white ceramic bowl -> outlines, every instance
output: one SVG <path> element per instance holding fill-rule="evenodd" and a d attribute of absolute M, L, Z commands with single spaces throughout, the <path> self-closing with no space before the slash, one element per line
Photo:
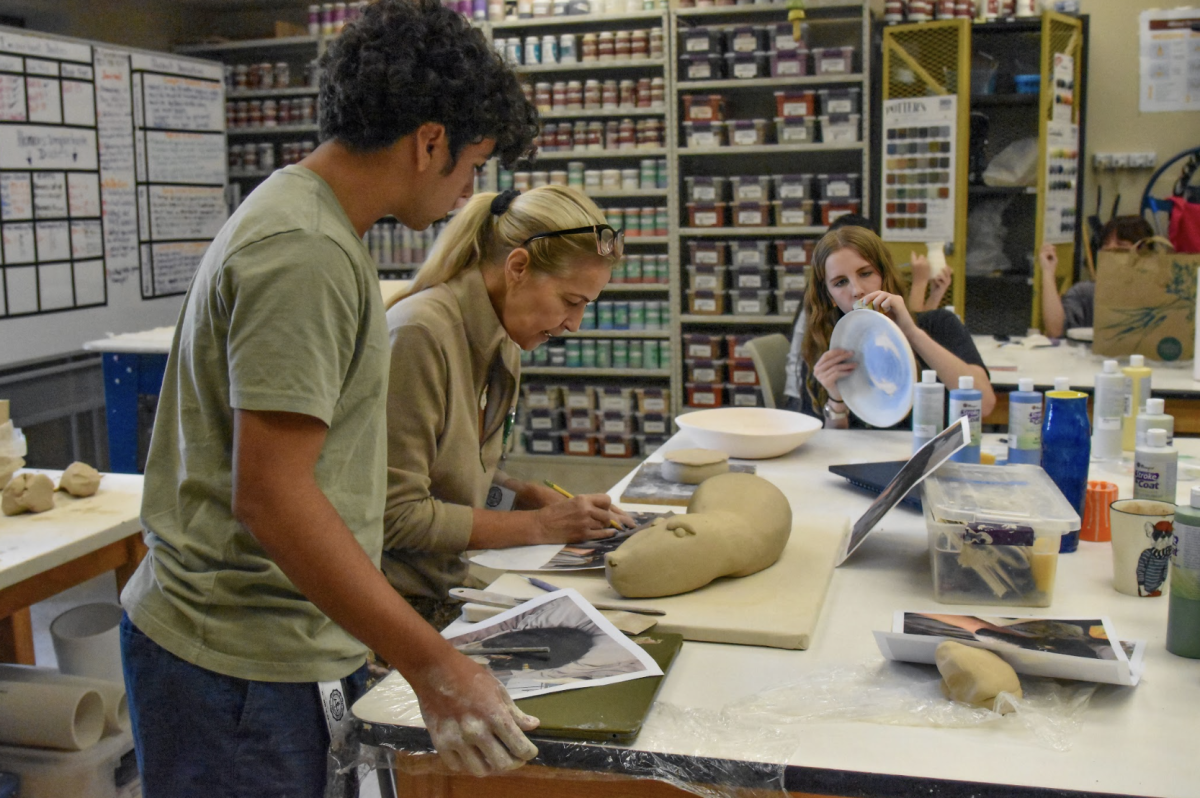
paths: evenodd
<path fill-rule="evenodd" d="M 696 446 L 725 452 L 733 458 L 764 459 L 781 456 L 797 448 L 824 426 L 822 421 L 804 414 L 780 409 L 737 407 L 730 407 L 691 412 L 677 416 L 675 421 Z"/>

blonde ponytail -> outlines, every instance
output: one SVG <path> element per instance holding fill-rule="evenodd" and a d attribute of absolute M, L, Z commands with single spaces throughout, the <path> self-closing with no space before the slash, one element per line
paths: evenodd
<path fill-rule="evenodd" d="M 493 217 L 490 209 L 495 193 L 481 193 L 472 197 L 447 225 L 438 237 L 425 262 L 417 272 L 409 289 L 398 297 L 395 302 L 433 286 L 445 283 L 473 264 L 483 260 L 488 250 L 493 226 Z"/>

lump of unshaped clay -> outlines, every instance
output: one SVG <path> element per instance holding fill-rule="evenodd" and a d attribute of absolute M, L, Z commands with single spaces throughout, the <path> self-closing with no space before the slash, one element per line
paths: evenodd
<path fill-rule="evenodd" d="M 694 448 L 673 451 L 666 454 L 661 467 L 661 472 L 664 478 L 670 481 L 687 484 L 699 484 L 706 479 L 729 472 L 728 454 L 711 449 Z"/>
<path fill-rule="evenodd" d="M 943 678 L 942 687 L 944 694 L 952 700 L 990 709 L 994 709 L 996 696 L 1003 691 L 1022 698 L 1023 694 L 1015 669 L 993 652 L 952 641 L 946 641 L 938 645 L 935 654 L 936 665 Z M 1002 705 L 999 711 L 1004 712 L 1012 711 L 1012 706 Z"/>
<path fill-rule="evenodd" d="M 87 497 L 96 493 L 101 479 L 101 474 L 94 468 L 82 462 L 75 461 L 62 474 L 58 488 L 67 492 L 76 497 Z"/>
<path fill-rule="evenodd" d="M 695 491 L 685 514 L 665 518 L 633 535 L 617 549 L 605 557 L 606 579 L 618 593 L 626 597 L 658 597 L 678 594 L 697 589 L 720 577 L 743 577 L 760 571 L 774 564 L 782 552 L 791 533 L 792 517 L 790 506 L 784 494 L 767 480 L 751 474 L 732 472 L 713 477 L 703 482 Z"/>
<path fill-rule="evenodd" d="M 26 473 L 15 476 L 4 489 L 0 501 L 0 511 L 9 516 L 17 515 L 26 512 L 42 512 L 53 508 L 54 485 L 51 479 L 43 474 L 32 474 Z"/>

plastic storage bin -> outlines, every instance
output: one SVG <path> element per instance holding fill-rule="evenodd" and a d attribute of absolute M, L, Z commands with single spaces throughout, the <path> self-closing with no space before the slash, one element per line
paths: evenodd
<path fill-rule="evenodd" d="M 590 410 L 594 408 L 595 400 L 594 390 L 591 386 L 575 385 L 567 385 L 562 389 L 563 406 L 569 410 L 576 410 L 581 409 Z"/>
<path fill-rule="evenodd" d="M 841 75 L 851 73 L 853 69 L 853 60 L 855 48 L 851 46 L 842 46 L 840 47 L 826 47 L 812 48 L 813 71 L 814 75 Z"/>
<path fill-rule="evenodd" d="M 724 361 L 720 359 L 685 359 L 685 368 L 688 382 L 701 383 L 724 382 L 726 370 Z"/>
<path fill-rule="evenodd" d="M 785 174 L 772 176 L 776 199 L 811 199 L 811 188 L 813 176 L 809 174 Z"/>
<path fill-rule="evenodd" d="M 769 64 L 770 76 L 775 77 L 795 77 L 806 76 L 809 72 L 809 51 L 803 48 L 786 51 L 778 51 L 770 53 Z"/>
<path fill-rule="evenodd" d="M 769 76 L 771 59 L 769 54 L 765 52 L 755 52 L 753 53 L 730 53 L 725 56 L 727 62 L 726 73 L 730 79 L 753 79 Z"/>
<path fill-rule="evenodd" d="M 721 353 L 722 337 L 717 335 L 694 333 L 682 335 L 684 356 L 692 358 L 703 358 L 712 359 L 720 357 Z"/>
<path fill-rule="evenodd" d="M 648 456 L 667 442 L 670 436 L 664 436 L 648 434 L 640 434 L 636 436 L 640 453 L 644 457 Z"/>
<path fill-rule="evenodd" d="M 768 137 L 768 122 L 764 119 L 748 119 L 744 120 L 728 120 L 726 123 L 728 143 L 732 146 L 753 146 L 767 143 Z"/>
<path fill-rule="evenodd" d="M 754 266 L 759 267 L 767 265 L 767 256 L 768 242 L 759 240 L 745 240 L 729 242 L 730 252 L 730 263 L 735 266 Z"/>
<path fill-rule="evenodd" d="M 734 227 L 749 227 L 768 226 L 772 225 L 771 214 L 771 203 L 764 201 L 759 202 L 745 202 L 731 203 L 731 212 Z"/>
<path fill-rule="evenodd" d="M 725 48 L 727 53 L 746 53 L 765 52 L 770 50 L 768 30 L 764 27 L 758 26 L 737 26 L 726 31 L 726 39 Z"/>
<path fill-rule="evenodd" d="M 845 174 L 820 174 L 816 176 L 816 198 L 821 199 L 839 199 L 856 198 L 861 196 L 860 188 L 861 184 L 860 174 L 855 173 Z"/>
<path fill-rule="evenodd" d="M 757 336 L 747 334 L 725 335 L 727 355 L 731 358 L 749 358 L 750 354 L 745 345 L 750 341 Z"/>
<path fill-rule="evenodd" d="M 632 406 L 633 392 L 632 388 L 610 386 L 596 389 L 597 403 L 597 409 L 602 412 L 629 412 Z"/>
<path fill-rule="evenodd" d="M 525 405 L 528 409 L 546 409 L 559 407 L 561 403 L 561 393 L 559 387 L 533 383 L 528 383 L 522 387 Z"/>
<path fill-rule="evenodd" d="M 689 262 L 694 265 L 726 265 L 729 261 L 728 256 L 729 252 L 727 243 L 714 241 L 688 241 Z"/>
<path fill-rule="evenodd" d="M 684 119 L 688 121 L 702 122 L 707 121 L 724 121 L 726 110 L 726 100 L 724 95 L 716 94 L 697 94 L 693 95 L 683 95 L 684 111 Z"/>
<path fill-rule="evenodd" d="M 735 202 L 750 201 L 764 201 L 770 199 L 770 192 L 771 178 L 767 176 L 734 176 L 729 178 L 731 189 L 732 198 Z"/>
<path fill-rule="evenodd" d="M 715 53 L 710 54 L 690 53 L 680 56 L 680 73 L 684 80 L 710 80 L 721 79 L 725 77 L 726 60 L 722 55 Z"/>
<path fill-rule="evenodd" d="M 576 456 L 595 456 L 597 452 L 597 438 L 593 433 L 579 432 L 568 432 L 562 434 L 562 449 L 564 454 Z"/>
<path fill-rule="evenodd" d="M 687 397 L 687 405 L 691 407 L 711 408 L 723 406 L 724 402 L 725 388 L 724 384 L 701 383 L 695 384 L 690 383 L 685 385 Z"/>
<path fill-rule="evenodd" d="M 562 435 L 548 432 L 533 432 L 527 431 L 524 435 L 526 452 L 530 454 L 560 454 L 562 450 Z"/>
<path fill-rule="evenodd" d="M 797 313 L 803 301 L 804 291 L 802 286 L 801 288 L 788 290 L 776 290 L 776 307 L 779 314 L 791 317 Z M 804 275 L 802 271 L 799 275 L 803 278 Z"/>
<path fill-rule="evenodd" d="M 565 416 L 565 427 L 567 431 L 574 432 L 590 432 L 595 430 L 596 426 L 596 420 L 594 411 L 590 409 L 574 409 L 566 411 Z"/>
<path fill-rule="evenodd" d="M 846 214 L 860 214 L 860 202 L 858 198 L 839 200 L 818 200 L 821 223 L 826 226 L 831 224 L 839 217 Z"/>
<path fill-rule="evenodd" d="M 821 141 L 827 143 L 854 143 L 860 141 L 859 114 L 825 115 L 820 116 L 821 130 Z"/>
<path fill-rule="evenodd" d="M 707 291 L 687 290 L 689 313 L 699 315 L 719 315 L 725 313 L 725 291 Z"/>
<path fill-rule="evenodd" d="M 756 316 L 769 315 L 771 311 L 771 291 L 766 289 L 756 290 L 751 289 L 745 290 L 730 289 L 728 303 L 734 315 L 752 315 Z"/>
<path fill-rule="evenodd" d="M 763 406 L 762 394 L 760 388 L 756 386 L 731 385 L 726 386 L 728 401 L 730 405 L 738 407 L 756 407 Z"/>
<path fill-rule="evenodd" d="M 811 263 L 812 255 L 815 245 L 815 241 L 808 239 L 779 239 L 774 242 L 776 254 L 776 263 L 785 266 L 805 266 Z"/>
<path fill-rule="evenodd" d="M 735 358 L 727 361 L 728 382 L 735 385 L 759 385 L 758 374 L 751 358 Z"/>
<path fill-rule="evenodd" d="M 774 201 L 776 221 L 781 226 L 814 226 L 814 204 L 812 200 L 783 199 Z"/>
<path fill-rule="evenodd" d="M 711 291 L 722 290 L 727 287 L 726 278 L 726 266 L 712 266 L 700 265 L 700 266 L 687 266 L 688 278 L 688 287 L 697 290 L 707 290 Z"/>
<path fill-rule="evenodd" d="M 799 265 L 778 265 L 774 267 L 777 291 L 783 292 L 802 291 L 807 287 L 807 266 Z M 786 315 L 790 312 L 778 303 L 777 297 L 777 304 L 780 308 L 780 312 Z"/>
<path fill-rule="evenodd" d="M 604 435 L 599 439 L 600 453 L 602 457 L 625 458 L 633 457 L 636 453 L 637 438 L 631 434 L 621 434 L 619 435 Z"/>
<path fill-rule="evenodd" d="M 820 101 L 820 112 L 827 115 L 834 114 L 840 114 L 861 113 L 861 89 L 854 87 L 847 88 L 821 89 L 817 91 Z"/>
<path fill-rule="evenodd" d="M 633 417 L 628 412 L 618 411 L 609 411 L 598 414 L 598 424 L 599 432 L 604 435 L 616 434 L 627 435 L 635 432 Z"/>
<path fill-rule="evenodd" d="M 707 202 L 724 201 L 726 197 L 727 178 L 718 176 L 689 176 L 684 178 L 685 182 L 687 202 Z"/>
<path fill-rule="evenodd" d="M 731 268 L 730 277 L 730 287 L 737 289 L 757 289 L 770 287 L 770 268 L 766 266 L 740 266 Z"/>
<path fill-rule="evenodd" d="M 1032 465 L 990 466 L 949 462 L 922 483 L 922 504 L 927 526 L 935 599 L 942 603 L 1046 607 L 1052 601 L 1061 536 L 1079 527 L 1081 519 L 1043 469 Z"/>
<path fill-rule="evenodd" d="M 774 91 L 776 106 L 776 117 L 803 117 L 816 115 L 816 92 L 810 91 Z"/>
<path fill-rule="evenodd" d="M 783 22 L 767 26 L 771 48 L 775 51 L 787 51 L 807 47 L 809 28 L 808 23 L 800 23 L 800 38 L 798 42 L 794 37 L 794 31 L 792 22 Z"/>
<path fill-rule="evenodd" d="M 539 409 L 530 409 L 526 421 L 527 428 L 533 431 L 543 431 L 550 432 L 562 430 L 562 413 L 556 409 Z"/>
<path fill-rule="evenodd" d="M 62 798 L 66 797 L 107 798 L 142 794 L 131 732 L 104 736 L 98 743 L 81 751 L 63 751 L 17 746 L 0 746 L 0 770 L 20 776 L 20 798 Z"/>
<path fill-rule="evenodd" d="M 689 226 L 694 227 L 721 227 L 726 226 L 726 202 L 688 202 L 687 206 Z"/>
<path fill-rule="evenodd" d="M 815 129 L 815 117 L 776 117 L 774 120 L 777 142 L 781 144 L 807 144 L 816 142 Z"/>
<path fill-rule="evenodd" d="M 657 412 L 655 413 L 647 413 L 642 415 L 639 424 L 642 435 L 665 436 L 669 436 L 672 432 L 671 426 L 672 422 L 672 417 L 666 414 Z"/>
<path fill-rule="evenodd" d="M 684 122 L 683 125 L 685 142 L 687 147 L 714 147 L 725 146 L 728 141 L 726 124 L 719 122 Z"/>
<path fill-rule="evenodd" d="M 638 412 L 644 413 L 667 413 L 670 408 L 670 389 L 654 388 L 636 388 L 634 391 L 636 399 Z"/>
<path fill-rule="evenodd" d="M 718 54 L 722 52 L 723 44 L 722 32 L 719 28 L 699 27 L 682 29 L 680 35 L 682 43 L 681 49 L 684 54 Z"/>

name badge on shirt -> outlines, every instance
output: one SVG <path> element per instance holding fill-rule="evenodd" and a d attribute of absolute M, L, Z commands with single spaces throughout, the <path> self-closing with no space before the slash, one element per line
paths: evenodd
<path fill-rule="evenodd" d="M 514 491 L 497 485 L 492 485 L 489 489 L 485 502 L 485 509 L 504 511 L 512 510 L 515 505 L 515 501 L 516 495 Z"/>

